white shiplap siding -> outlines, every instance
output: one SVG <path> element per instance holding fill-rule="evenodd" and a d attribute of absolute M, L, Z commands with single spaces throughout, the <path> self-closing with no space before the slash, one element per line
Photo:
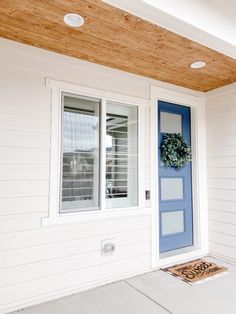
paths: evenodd
<path fill-rule="evenodd" d="M 128 74 L 27 46 L 1 39 L 0 44 L 0 199 L 0 313 L 4 313 L 47 300 L 148 270 L 151 264 L 150 239 L 150 215 L 147 210 L 151 203 L 146 201 L 147 213 L 137 216 L 47 227 L 42 227 L 42 218 L 48 217 L 49 191 L 51 112 L 51 91 L 45 84 L 46 78 L 52 78 L 77 84 L 142 98 L 149 100 L 149 80 Z M 145 189 L 150 189 L 150 152 L 149 127 L 147 122 L 145 137 L 145 150 L 143 150 L 145 165 Z M 101 257 L 101 240 L 112 238 L 116 240 L 116 250 L 114 255 Z M 146 121 L 150 120 L 148 107 L 144 113 Z"/>
<path fill-rule="evenodd" d="M 209 218 L 209 233 L 210 249 L 211 253 L 236 261 L 236 85 L 233 84 L 226 87 L 207 93 L 207 138 L 208 160 L 208 196 Z"/>

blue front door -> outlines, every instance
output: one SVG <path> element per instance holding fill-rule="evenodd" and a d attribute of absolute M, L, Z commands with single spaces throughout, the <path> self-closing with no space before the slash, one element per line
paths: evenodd
<path fill-rule="evenodd" d="M 182 168 L 178 170 L 172 167 L 165 167 L 161 161 L 160 147 L 164 133 L 180 133 L 188 144 L 191 145 L 191 125 L 190 108 L 170 103 L 159 101 L 158 104 L 158 122 L 159 128 L 158 132 L 159 152 L 159 194 L 160 240 L 160 252 L 164 252 L 181 248 L 193 245 L 193 230 L 192 207 L 192 186 L 191 163 L 189 162 Z"/>

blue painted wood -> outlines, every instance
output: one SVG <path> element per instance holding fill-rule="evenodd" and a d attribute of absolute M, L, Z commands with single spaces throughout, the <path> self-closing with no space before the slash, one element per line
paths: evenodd
<path fill-rule="evenodd" d="M 191 162 L 188 162 L 182 169 L 178 170 L 174 168 L 170 167 L 165 167 L 161 164 L 160 157 L 160 144 L 161 144 L 163 135 L 160 131 L 160 112 L 166 112 L 170 113 L 179 114 L 182 116 L 182 134 L 188 144 L 191 145 L 191 125 L 190 108 L 166 102 L 160 101 L 158 103 L 158 122 L 159 127 L 158 134 L 159 161 L 159 196 L 160 204 L 159 202 L 160 240 L 160 252 L 164 252 L 173 250 L 193 245 L 193 226 L 192 203 L 192 177 Z M 178 210 L 183 210 L 184 216 L 184 231 L 178 233 L 166 235 L 162 235 L 162 212 L 169 212 L 176 211 Z M 179 200 L 171 200 L 161 201 L 161 178 L 183 178 L 183 199 Z"/>

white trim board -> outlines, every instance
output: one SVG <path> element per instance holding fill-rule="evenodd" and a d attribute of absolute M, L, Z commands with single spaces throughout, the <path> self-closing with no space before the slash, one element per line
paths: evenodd
<path fill-rule="evenodd" d="M 171 261 L 178 262 L 184 259 L 200 257 L 208 253 L 208 229 L 207 198 L 207 186 L 206 143 L 205 109 L 205 96 L 190 96 L 185 94 L 151 86 L 151 144 L 151 173 L 156 175 L 151 176 L 151 188 L 152 192 L 151 196 L 152 212 L 151 226 L 152 240 L 152 268 L 160 267 L 162 263 L 167 264 L 171 262 Z M 191 252 L 176 255 L 174 250 L 172 257 L 167 257 L 162 261 L 159 251 L 159 210 L 158 163 L 157 133 L 158 127 L 157 110 L 158 110 L 157 104 L 158 100 L 166 101 L 181 105 L 189 106 L 191 109 L 191 125 L 192 147 L 193 156 L 192 160 L 193 208 L 193 217 L 194 245 Z"/>

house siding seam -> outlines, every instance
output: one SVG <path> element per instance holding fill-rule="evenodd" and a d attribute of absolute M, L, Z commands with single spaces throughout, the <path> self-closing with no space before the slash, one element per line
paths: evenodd
<path fill-rule="evenodd" d="M 212 92 L 207 93 L 206 103 L 207 121 L 207 134 L 208 192 L 209 224 L 209 238 L 210 252 L 236 262 L 236 122 L 236 86 L 233 84 L 226 87 L 218 89 Z"/>

